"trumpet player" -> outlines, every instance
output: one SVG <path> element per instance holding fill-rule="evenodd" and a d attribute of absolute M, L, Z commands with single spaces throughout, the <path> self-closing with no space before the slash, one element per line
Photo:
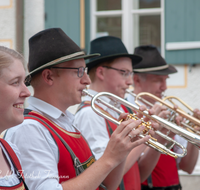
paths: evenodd
<path fill-rule="evenodd" d="M 100 189 L 101 183 L 109 189 L 116 189 L 122 176 L 122 170 L 128 153 L 136 146 L 144 142 L 144 139 L 130 141 L 130 136 L 141 133 L 140 129 L 133 131 L 132 129 L 137 126 L 140 122 L 131 120 L 122 122 L 113 134 L 103 155 L 99 160 L 95 161 L 94 157 L 87 143 L 80 132 L 73 126 L 74 116 L 66 109 L 70 106 L 81 102 L 81 95 L 86 86 L 90 84 L 90 80 L 86 72 L 87 70 L 84 59 L 98 55 L 99 54 L 87 55 L 59 28 L 51 28 L 39 32 L 30 38 L 29 43 L 29 47 L 30 51 L 28 68 L 30 73 L 26 78 L 26 85 L 33 85 L 34 94 L 29 100 L 29 106 L 25 116 L 25 121 L 21 124 L 7 131 L 5 138 L 17 145 L 22 157 L 22 165 L 29 189 L 36 190 L 81 190 L 85 189 L 90 190 Z M 15 87 L 18 91 L 19 85 L 16 81 Z M 125 117 L 121 114 L 121 119 Z"/>
<path fill-rule="evenodd" d="M 124 97 L 126 90 L 133 82 L 132 78 L 133 74 L 132 70 L 132 66 L 138 63 L 141 59 L 140 57 L 133 54 L 128 54 L 127 50 L 122 42 L 119 38 L 110 36 L 101 37 L 91 41 L 90 49 L 90 53 L 97 52 L 101 54 L 98 58 L 91 58 L 87 64 L 89 74 L 91 81 L 91 83 L 88 91 L 94 95 L 99 92 L 109 92 L 114 94 L 124 99 Z M 81 104 L 75 116 L 75 123 L 78 128 L 87 140 L 91 148 L 94 155 L 97 160 L 101 158 L 108 144 L 109 139 L 112 133 L 118 127 L 107 120 L 96 114 L 92 109 L 90 105 L 91 98 L 87 95 L 84 100 Z M 141 170 L 139 166 L 138 159 L 143 151 L 147 145 L 143 144 L 135 148 L 131 152 L 126 159 L 124 171 L 124 176 L 122 181 L 120 184 L 119 189 L 134 190 L 141 190 L 141 185 L 140 181 L 143 181 L 153 169 L 153 167 L 151 167 L 152 163 L 157 162 L 154 156 L 158 152 L 153 149 L 148 147 L 149 152 L 143 156 L 151 161 L 148 165 L 148 171 Z M 118 114 L 112 110 L 99 103 L 98 106 L 105 112 L 109 115 L 114 118 L 118 118 Z M 127 111 L 126 108 L 119 104 L 117 107 L 122 110 Z M 105 97 L 103 100 L 112 104 L 114 103 Z M 129 136 L 131 140 L 136 139 L 136 136 Z M 147 141 L 147 137 L 145 137 L 143 141 Z M 155 127 L 159 127 L 155 123 Z M 153 114 L 154 110 L 151 110 Z"/>
<path fill-rule="evenodd" d="M 136 47 L 134 53 L 138 55 L 142 56 L 143 60 L 138 64 L 133 66 L 134 76 L 133 75 L 134 87 L 134 93 L 137 94 L 141 92 L 148 92 L 162 99 L 162 94 L 167 88 L 166 81 L 170 74 L 176 73 L 178 71 L 172 66 L 167 64 L 165 60 L 161 56 L 159 52 L 156 47 L 151 45 L 146 46 L 142 46 Z M 198 158 L 198 154 L 199 150 L 193 145 L 182 138 L 176 135 L 175 140 L 179 142 L 187 148 L 187 156 L 176 160 L 173 158 L 165 155 L 161 155 L 156 166 L 150 176 L 142 184 L 142 190 L 155 189 L 179 190 L 181 187 L 178 174 L 178 168 L 189 173 L 192 173 Z M 129 94 L 127 98 L 128 101 L 134 104 L 135 102 L 135 98 Z M 154 104 L 153 100 L 147 97 L 143 96 L 144 99 Z M 199 115 L 199 110 L 195 110 L 196 115 Z M 171 136 L 175 136 L 172 133 Z"/>

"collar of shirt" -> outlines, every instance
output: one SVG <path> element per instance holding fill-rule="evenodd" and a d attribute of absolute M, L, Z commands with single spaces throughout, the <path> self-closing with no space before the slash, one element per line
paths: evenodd
<path fill-rule="evenodd" d="M 69 123 L 73 123 L 74 119 L 74 115 L 67 110 L 66 110 L 64 114 L 62 111 L 48 103 L 39 99 L 35 97 L 31 96 L 30 98 L 29 96 L 28 103 L 29 104 L 28 109 L 29 109 L 37 111 L 42 114 L 50 116 L 50 117 L 55 119 L 55 120 L 60 118 L 61 117 L 66 116 Z"/>

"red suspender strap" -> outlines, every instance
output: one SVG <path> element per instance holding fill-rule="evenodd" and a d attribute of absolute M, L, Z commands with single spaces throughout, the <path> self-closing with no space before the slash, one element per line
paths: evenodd
<path fill-rule="evenodd" d="M 121 104 L 121 106 L 125 112 L 125 113 L 129 113 L 132 114 L 137 112 L 135 110 L 131 110 L 131 109 Z"/>
<path fill-rule="evenodd" d="M 0 138 L 0 141 L 8 154 L 11 160 L 16 171 L 16 175 L 17 175 L 20 181 L 20 184 L 17 185 L 13 187 L 4 187 L 5 190 L 8 189 L 12 189 L 14 190 L 19 189 L 24 190 L 28 190 L 28 188 L 25 182 L 24 181 L 23 171 L 22 170 L 21 165 L 18 158 L 15 153 L 11 147 L 4 139 Z M 2 188 L 1 186 L 0 188 Z"/>
<path fill-rule="evenodd" d="M 18 171 L 19 171 L 20 175 L 24 178 L 22 170 L 21 165 L 18 158 L 13 150 L 10 146 L 5 140 L 0 138 L 0 142 L 1 142 L 3 146 L 6 150 L 12 162 L 15 166 Z"/>

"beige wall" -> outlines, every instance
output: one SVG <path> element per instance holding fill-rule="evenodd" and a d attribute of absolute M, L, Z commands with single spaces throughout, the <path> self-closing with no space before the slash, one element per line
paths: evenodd
<path fill-rule="evenodd" d="M 183 188 L 183 190 L 199 190 L 200 188 L 200 176 L 191 176 L 193 175 L 189 176 L 185 176 L 181 175 L 180 178 L 181 183 Z"/>

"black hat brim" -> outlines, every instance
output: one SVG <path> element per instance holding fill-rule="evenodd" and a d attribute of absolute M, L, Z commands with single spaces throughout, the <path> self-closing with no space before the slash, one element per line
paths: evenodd
<path fill-rule="evenodd" d="M 167 75 L 175 73 L 177 73 L 177 72 L 176 68 L 170 65 L 169 66 L 169 67 L 165 69 L 153 71 L 142 72 L 134 71 L 133 69 L 134 73 L 144 73 L 148 74 L 161 75 Z"/>

